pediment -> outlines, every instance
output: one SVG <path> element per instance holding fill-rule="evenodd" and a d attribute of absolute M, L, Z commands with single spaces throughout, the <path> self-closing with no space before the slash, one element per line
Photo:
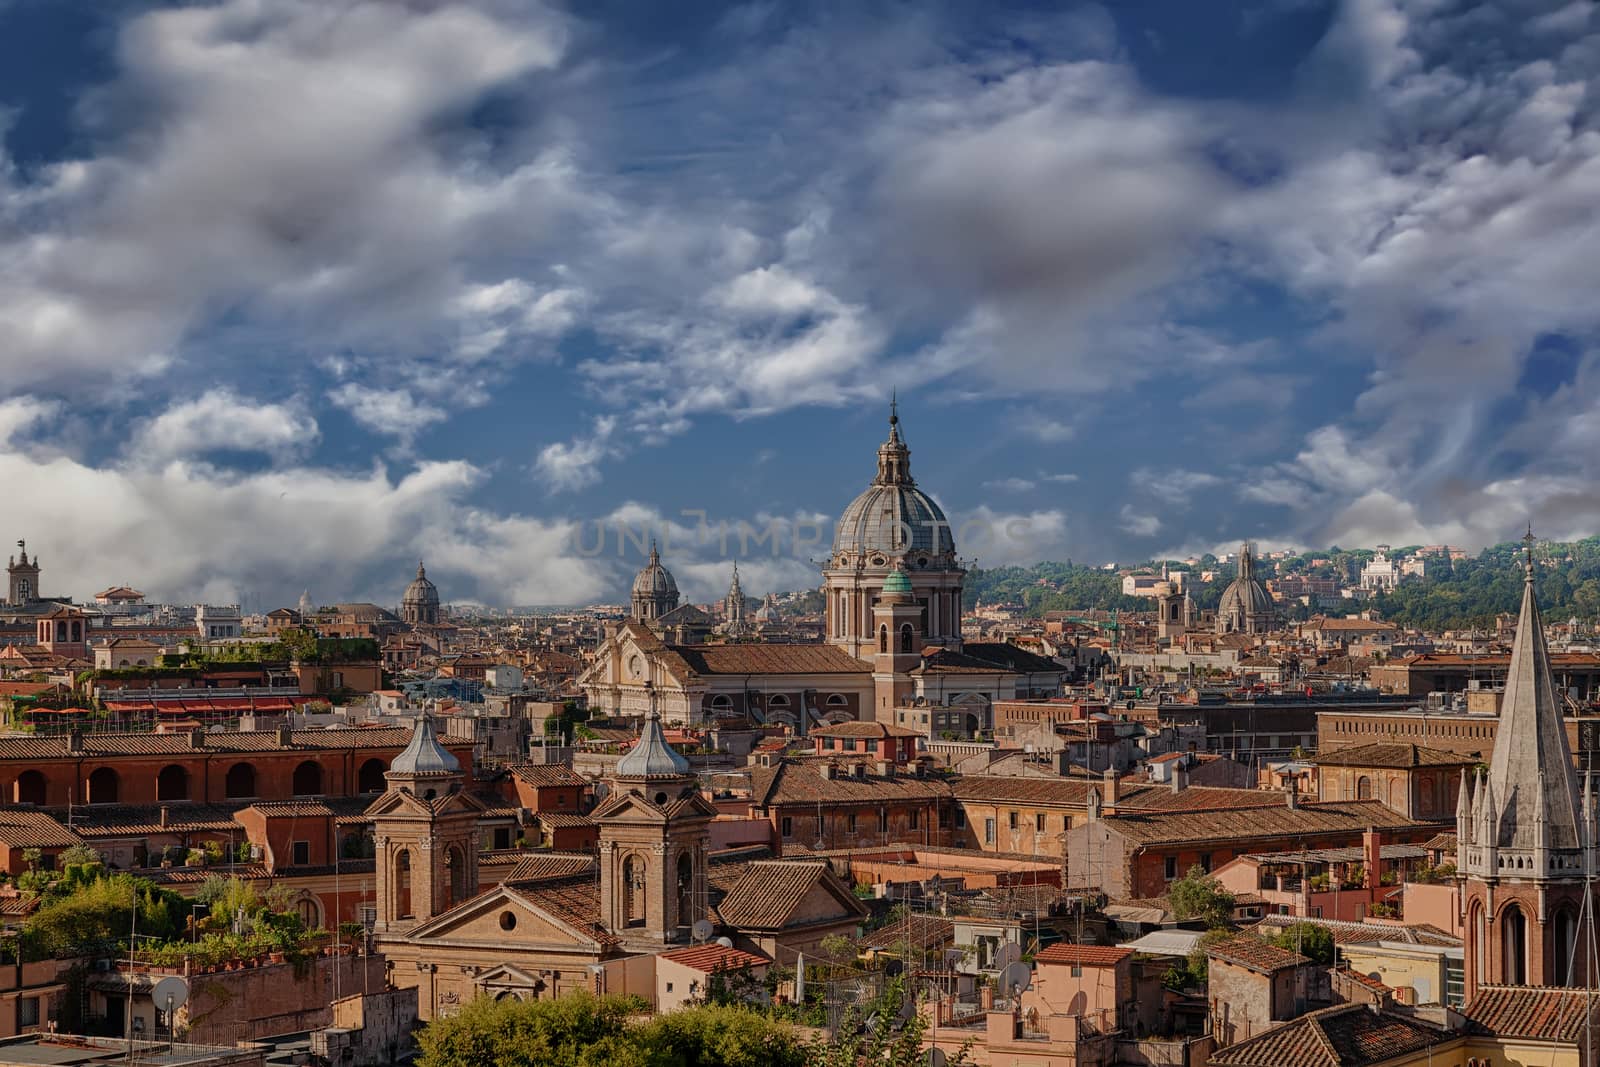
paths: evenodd
<path fill-rule="evenodd" d="M 543 982 L 539 975 L 530 973 L 510 964 L 501 964 L 476 975 L 474 980 L 477 984 L 488 986 L 523 987 L 530 988 Z"/>
<path fill-rule="evenodd" d="M 597 822 L 601 820 L 650 824 L 663 824 L 669 820 L 668 813 L 662 808 L 643 797 L 631 792 L 614 793 L 590 813 L 590 819 Z"/>
<path fill-rule="evenodd" d="M 501 885 L 461 904 L 413 929 L 405 938 L 414 944 L 426 945 L 431 942 L 473 942 L 499 946 L 504 949 L 563 946 L 579 949 L 593 950 L 600 947 L 592 936 L 564 919 L 538 906 L 536 902 Z M 513 918 L 509 930 L 504 917 L 508 912 Z"/>

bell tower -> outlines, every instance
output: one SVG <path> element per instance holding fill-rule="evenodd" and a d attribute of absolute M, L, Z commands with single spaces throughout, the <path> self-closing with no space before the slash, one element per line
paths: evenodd
<path fill-rule="evenodd" d="M 1590 776 L 1579 783 L 1556 691 L 1536 596 L 1531 531 L 1527 535 L 1523 597 L 1490 765 L 1475 778 L 1464 777 L 1457 803 L 1458 870 L 1463 877 L 1461 900 L 1465 935 L 1466 992 L 1469 1000 L 1482 985 L 1567 986 L 1591 984 L 1595 977 L 1579 921 L 1592 921 L 1592 910 L 1583 907 L 1587 881 L 1597 872 L 1596 801 Z"/>
<path fill-rule="evenodd" d="M 692 924 L 706 915 L 708 901 L 707 858 L 709 839 L 708 826 L 716 810 L 700 796 L 697 780 L 688 761 L 665 741 L 652 687 L 650 691 L 650 709 L 635 745 L 620 759 L 610 780 L 610 795 L 590 814 L 599 829 L 601 923 L 631 945 L 646 947 L 690 940 Z"/>
<path fill-rule="evenodd" d="M 893 722 L 894 709 L 909 698 L 913 688 L 908 673 L 920 665 L 926 636 L 923 630 L 924 614 L 921 605 L 915 600 L 910 580 L 898 562 L 885 579 L 881 591 L 873 604 L 874 646 L 873 658 L 874 704 L 871 720 L 887 723 Z"/>
<path fill-rule="evenodd" d="M 41 572 L 37 556 L 30 561 L 23 539 L 16 543 L 20 554 L 8 560 L 8 603 L 13 606 L 20 606 L 40 598 L 39 576 Z"/>
<path fill-rule="evenodd" d="M 431 717 L 425 712 L 417 721 L 410 741 L 385 774 L 389 789 L 368 808 L 375 836 L 377 905 L 376 934 L 404 932 L 475 896 L 478 890 L 478 824 L 483 804 L 461 789 L 463 776 L 459 762 L 437 739 Z"/>

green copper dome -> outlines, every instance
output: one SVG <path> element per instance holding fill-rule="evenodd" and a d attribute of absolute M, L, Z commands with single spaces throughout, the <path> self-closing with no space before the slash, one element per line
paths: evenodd
<path fill-rule="evenodd" d="M 912 593 L 912 587 L 908 576 L 905 571 L 897 569 L 890 572 L 885 579 L 881 590 L 886 594 L 901 593 L 908 594 Z"/>

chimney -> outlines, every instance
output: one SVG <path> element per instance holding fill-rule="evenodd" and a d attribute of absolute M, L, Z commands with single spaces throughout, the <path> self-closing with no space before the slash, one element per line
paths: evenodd
<path fill-rule="evenodd" d="M 1285 787 L 1285 794 L 1287 806 L 1290 810 L 1299 810 L 1298 781 L 1295 777 L 1290 777 L 1286 780 Z"/>
<path fill-rule="evenodd" d="M 894 764 L 888 761 L 883 761 L 879 760 L 876 765 L 877 775 L 884 778 L 894 778 Z"/>
<path fill-rule="evenodd" d="M 160 826 L 164 828 L 168 826 L 169 822 L 169 809 L 166 805 L 162 805 L 159 810 L 159 818 L 158 822 Z"/>
<path fill-rule="evenodd" d="M 205 748 L 205 731 L 203 727 L 195 727 L 188 731 L 190 748 L 198 750 Z"/>
<path fill-rule="evenodd" d="M 1171 771 L 1170 784 L 1171 791 L 1176 794 L 1181 792 L 1188 787 L 1188 757 L 1185 756 L 1173 761 L 1173 766 Z"/>
<path fill-rule="evenodd" d="M 287 748 L 292 747 L 292 727 L 286 722 L 277 727 L 277 743 L 279 748 Z"/>
<path fill-rule="evenodd" d="M 1119 778 L 1115 769 L 1107 769 L 1103 774 L 1103 790 L 1104 794 L 1103 801 L 1105 805 L 1116 805 L 1119 800 Z"/>
<path fill-rule="evenodd" d="M 1368 888 L 1375 889 L 1381 885 L 1382 845 L 1381 836 L 1375 828 L 1368 828 L 1363 834 L 1362 844 L 1365 875 L 1365 884 Z"/>
<path fill-rule="evenodd" d="M 83 750 L 83 744 L 84 736 L 83 731 L 79 728 L 73 728 L 69 730 L 67 740 L 69 753 L 74 754 L 80 754 Z"/>

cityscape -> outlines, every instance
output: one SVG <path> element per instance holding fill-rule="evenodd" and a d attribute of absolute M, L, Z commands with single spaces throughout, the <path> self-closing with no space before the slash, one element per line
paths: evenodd
<path fill-rule="evenodd" d="M 0 0 L 0 537 L 10 542 L 0 594 L 0 1067 L 690 1067 L 1587 1067 L 1600 1061 L 1600 509 L 1592 252 L 1600 232 L 1600 17 L 1592 0 L 1269 0 L 1256 4 L 563 4 L 550 0 Z"/>

